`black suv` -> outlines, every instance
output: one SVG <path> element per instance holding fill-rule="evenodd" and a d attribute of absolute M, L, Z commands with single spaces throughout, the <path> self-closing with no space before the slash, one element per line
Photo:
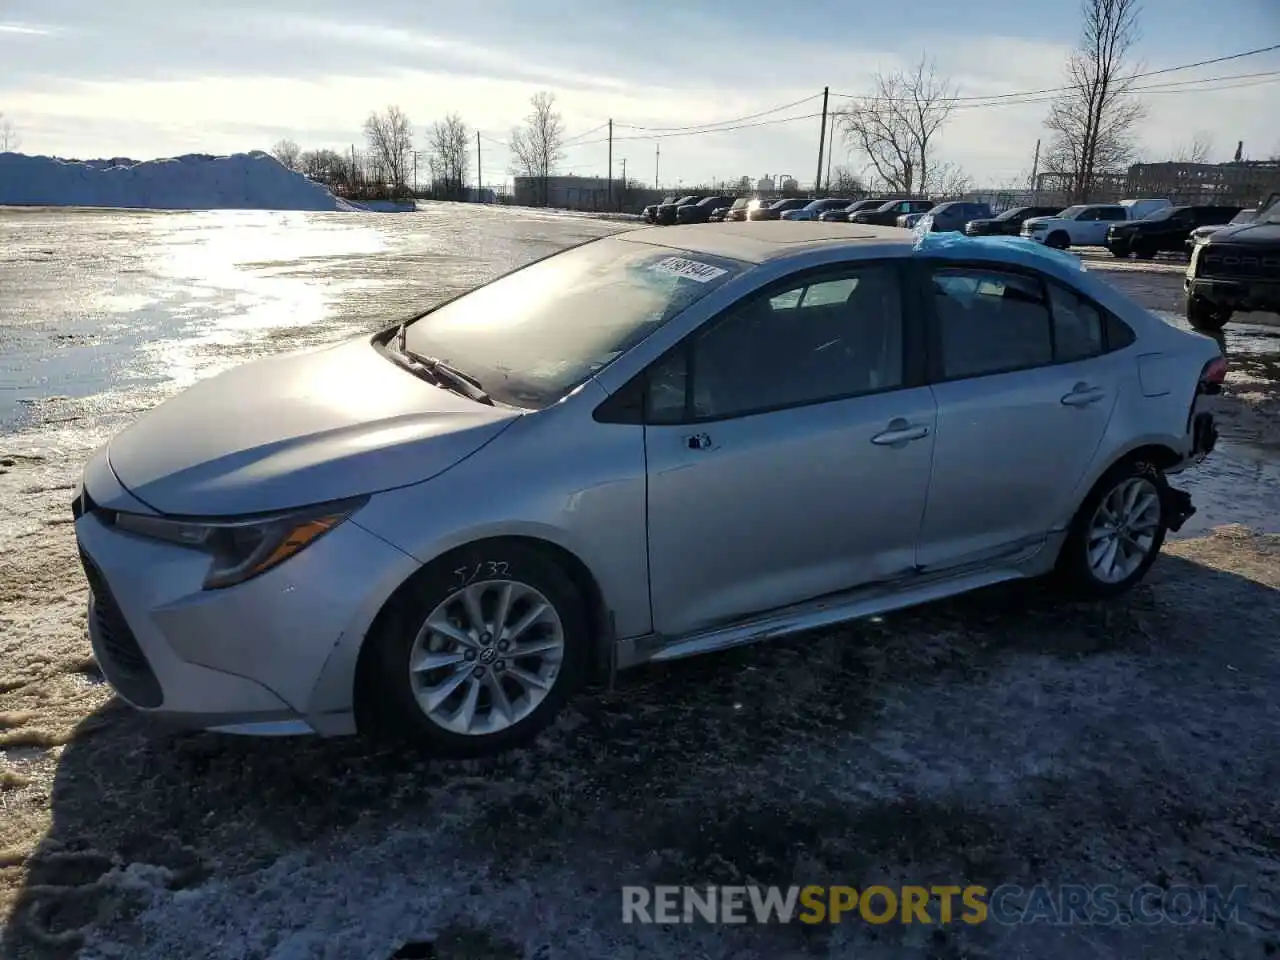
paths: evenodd
<path fill-rule="evenodd" d="M 658 203 L 648 205 L 643 208 L 642 215 L 643 219 L 649 223 L 654 223 L 656 219 L 656 214 L 657 210 L 660 206 L 673 203 L 679 198 L 675 196 L 668 196 Z"/>
<path fill-rule="evenodd" d="M 915 213 L 925 213 L 935 205 L 931 200 L 902 200 L 890 200 L 876 208 L 866 209 L 850 214 L 848 219 L 850 223 L 889 226 L 895 226 L 899 216 Z"/>
<path fill-rule="evenodd" d="M 654 222 L 660 225 L 674 225 L 677 221 L 677 211 L 679 207 L 697 203 L 703 199 L 703 195 L 688 195 L 669 202 L 665 202 L 657 207 L 655 211 Z"/>
<path fill-rule="evenodd" d="M 1222 228 L 1194 247 L 1184 281 L 1186 316 L 1191 326 L 1201 331 L 1214 332 L 1222 329 L 1235 312 L 1280 311 L 1280 193 L 1273 193 L 1261 207 L 1258 216 L 1250 222 Z"/>
<path fill-rule="evenodd" d="M 1132 254 L 1143 261 L 1151 259 L 1159 252 L 1181 252 L 1191 231 L 1199 227 L 1226 224 L 1241 211 L 1239 206 L 1192 205 L 1163 208 L 1140 220 L 1115 223 L 1109 227 L 1105 245 L 1115 257 L 1125 258 Z"/>
<path fill-rule="evenodd" d="M 1006 235 L 1014 236 L 1019 235 L 1023 221 L 1035 217 L 1055 217 L 1063 208 L 1059 206 L 1022 206 L 1009 209 L 992 218 L 971 219 L 965 226 L 965 234 L 971 236 Z"/>
<path fill-rule="evenodd" d="M 807 198 L 785 198 L 775 200 L 767 205 L 763 205 L 749 209 L 747 217 L 751 221 L 772 221 L 781 219 L 781 214 L 787 210 L 800 209 L 812 202 Z"/>
<path fill-rule="evenodd" d="M 723 196 L 713 196 L 704 198 L 693 204 L 679 205 L 676 210 L 676 221 L 681 224 L 709 223 L 712 212 L 719 208 L 727 208 L 733 203 L 735 198 Z"/>

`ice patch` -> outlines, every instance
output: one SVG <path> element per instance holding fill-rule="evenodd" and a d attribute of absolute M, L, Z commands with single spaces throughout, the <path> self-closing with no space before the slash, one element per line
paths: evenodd
<path fill-rule="evenodd" d="M 363 209 L 336 197 L 324 186 L 286 168 L 268 154 L 258 151 L 223 156 L 192 155 L 141 162 L 123 158 L 81 161 L 0 152 L 0 205 L 69 206 L 176 210 L 244 209 L 322 211 L 349 211 Z"/>

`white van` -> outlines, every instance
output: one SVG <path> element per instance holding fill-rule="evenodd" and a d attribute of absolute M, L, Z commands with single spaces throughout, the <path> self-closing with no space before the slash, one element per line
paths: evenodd
<path fill-rule="evenodd" d="M 1120 205 L 1128 208 L 1128 220 L 1134 220 L 1145 219 L 1155 212 L 1172 206 L 1172 202 L 1168 199 L 1156 199 L 1126 199 L 1120 201 Z"/>

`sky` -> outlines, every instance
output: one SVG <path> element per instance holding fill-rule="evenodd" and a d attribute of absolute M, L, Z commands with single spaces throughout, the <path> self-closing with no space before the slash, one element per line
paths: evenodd
<path fill-rule="evenodd" d="M 423 148 L 429 123 L 455 111 L 480 134 L 484 184 L 508 180 L 511 160 L 505 144 L 538 90 L 553 92 L 569 138 L 561 172 L 606 176 L 609 156 L 601 125 L 614 119 L 613 174 L 673 187 L 710 180 L 787 174 L 812 183 L 817 164 L 822 89 L 830 87 L 832 110 L 870 89 L 871 77 L 931 58 L 961 96 L 976 97 L 1056 87 L 1080 28 L 1077 0 L 813 0 L 799 7 L 760 0 L 688 0 L 678 5 L 639 0 L 256 0 L 93 0 L 0 0 L 0 111 L 17 132 L 22 152 L 79 158 L 152 157 L 265 149 L 287 136 L 305 148 L 361 146 L 361 125 L 371 110 L 398 104 L 414 123 Z M 1239 139 L 1254 159 L 1280 153 L 1280 79 L 1272 76 L 1149 91 L 1140 136 L 1144 160 L 1166 159 L 1199 132 L 1212 138 L 1214 160 L 1229 160 Z M 1146 0 L 1134 62 L 1152 71 L 1280 43 L 1280 0 Z M 956 109 L 940 137 L 939 158 L 960 166 L 981 186 L 1025 182 L 1048 104 L 1014 103 Z M 1280 70 L 1280 50 L 1152 79 L 1155 84 Z M 758 113 L 808 98 L 804 103 L 759 119 L 799 118 L 792 122 L 656 139 L 657 128 L 690 127 Z M 862 173 L 867 162 L 836 142 L 834 161 Z"/>

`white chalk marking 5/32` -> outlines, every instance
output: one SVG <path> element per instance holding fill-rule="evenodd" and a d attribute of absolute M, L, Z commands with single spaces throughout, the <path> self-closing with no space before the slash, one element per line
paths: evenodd
<path fill-rule="evenodd" d="M 725 274 L 726 270 L 686 258 L 676 257 L 667 257 L 653 265 L 653 269 L 691 279 L 701 283 L 705 283 Z"/>

